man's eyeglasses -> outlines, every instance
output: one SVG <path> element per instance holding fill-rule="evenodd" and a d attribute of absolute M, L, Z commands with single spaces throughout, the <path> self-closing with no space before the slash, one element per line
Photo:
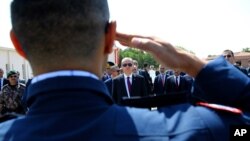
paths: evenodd
<path fill-rule="evenodd" d="M 126 66 L 132 67 L 132 63 L 128 63 L 126 64 L 126 63 L 121 65 L 124 67 L 128 67 Z"/>
<path fill-rule="evenodd" d="M 226 58 L 231 58 L 233 56 L 231 55 L 227 54 L 229 55 L 223 55 L 225 59 Z"/>

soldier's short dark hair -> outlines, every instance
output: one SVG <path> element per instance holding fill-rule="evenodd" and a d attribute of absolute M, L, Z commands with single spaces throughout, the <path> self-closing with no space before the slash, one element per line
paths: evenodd
<path fill-rule="evenodd" d="M 109 12 L 107 2 L 106 0 L 13 0 L 11 7 L 11 15 L 13 30 L 17 37 L 25 53 L 28 60 L 36 59 L 36 61 L 41 61 L 45 59 L 52 54 L 63 59 L 73 55 L 80 55 L 88 57 L 88 56 L 93 54 L 96 48 L 100 46 L 101 37 L 105 34 L 105 30 L 109 19 Z"/>

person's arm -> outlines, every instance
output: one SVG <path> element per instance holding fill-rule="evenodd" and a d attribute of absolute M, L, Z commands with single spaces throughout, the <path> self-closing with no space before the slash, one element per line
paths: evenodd
<path fill-rule="evenodd" d="M 221 56 L 207 64 L 198 74 L 196 77 L 195 84 L 202 89 L 203 93 L 200 93 L 200 95 L 195 95 L 198 97 L 212 103 L 218 103 L 226 105 L 228 105 L 236 107 L 250 111 L 250 79 L 243 73 L 232 65 L 230 64 Z"/>
<path fill-rule="evenodd" d="M 250 79 L 234 67 L 226 62 L 223 58 L 218 61 L 216 60 L 210 63 L 207 62 L 198 58 L 192 54 L 187 53 L 186 51 L 174 47 L 169 43 L 163 41 L 154 37 L 146 37 L 138 35 L 130 35 L 121 33 L 117 33 L 116 39 L 122 44 L 127 46 L 136 48 L 141 49 L 147 51 L 153 55 L 159 62 L 173 69 L 177 69 L 187 73 L 195 78 L 196 78 L 196 83 L 204 92 L 203 99 L 213 103 L 217 103 L 229 105 L 239 107 L 248 110 L 250 109 Z"/>
<path fill-rule="evenodd" d="M 190 75 L 194 77 L 195 77 L 207 62 L 196 57 L 196 56 L 185 51 L 184 50 L 173 47 L 170 43 L 166 42 L 154 37 L 148 37 L 137 35 L 130 35 L 121 33 L 117 33 L 116 36 L 116 40 L 120 42 L 122 44 L 127 46 L 136 48 L 144 50 L 150 53 L 161 63 L 173 69 L 177 69 L 186 72 Z"/>

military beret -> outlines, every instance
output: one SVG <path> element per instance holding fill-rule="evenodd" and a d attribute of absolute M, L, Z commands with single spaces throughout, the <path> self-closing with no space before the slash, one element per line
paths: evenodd
<path fill-rule="evenodd" d="M 106 68 L 110 68 L 110 67 L 115 65 L 113 62 L 109 61 L 108 61 L 106 65 Z"/>
<path fill-rule="evenodd" d="M 12 70 L 7 73 L 7 77 L 8 79 L 11 75 L 16 74 L 17 74 L 17 71 L 13 70 Z"/>

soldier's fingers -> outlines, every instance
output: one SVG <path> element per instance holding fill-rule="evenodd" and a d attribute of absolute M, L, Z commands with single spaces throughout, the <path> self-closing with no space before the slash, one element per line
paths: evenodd
<path fill-rule="evenodd" d="M 130 46 L 131 44 L 131 40 L 136 37 L 138 38 L 153 39 L 150 37 L 144 36 L 131 34 L 127 34 L 119 32 L 117 32 L 116 35 L 116 40 L 122 44 L 123 45 Z"/>
<path fill-rule="evenodd" d="M 158 54 L 158 56 L 161 55 L 159 56 L 167 55 L 172 52 L 176 50 L 174 48 L 171 44 L 167 43 L 162 44 L 162 43 L 149 39 L 141 38 L 132 38 L 131 43 L 132 46 L 136 48 L 151 52 L 152 53 L 157 56 Z"/>
<path fill-rule="evenodd" d="M 181 59 L 177 50 L 170 44 L 166 42 L 163 42 L 161 43 L 154 40 L 149 39 L 137 38 L 133 38 L 131 42 L 131 45 L 136 48 L 146 51 L 152 54 L 155 58 L 156 59 L 163 64 L 164 64 L 172 68 L 172 69 L 179 68 L 180 64 L 180 59 Z"/>

